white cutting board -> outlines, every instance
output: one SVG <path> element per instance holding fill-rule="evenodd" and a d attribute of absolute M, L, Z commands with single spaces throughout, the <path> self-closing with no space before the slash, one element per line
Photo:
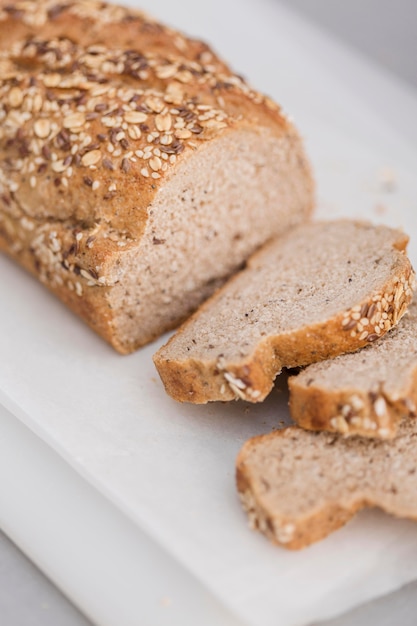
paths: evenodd
<path fill-rule="evenodd" d="M 234 490 L 234 459 L 242 442 L 252 435 L 267 431 L 288 416 L 284 382 L 261 406 L 247 406 L 242 403 L 196 407 L 176 404 L 164 394 L 150 359 L 160 342 L 126 358 L 117 355 L 30 277 L 4 258 L 0 259 L 0 283 L 4 297 L 1 309 L 0 401 L 139 528 L 148 533 L 195 576 L 230 612 L 250 625 L 299 625 L 335 614 L 417 577 L 417 525 L 368 512 L 322 543 L 298 554 L 271 547 L 262 537 L 249 532 Z M 417 111 L 417 99 L 389 77 L 385 77 L 269 0 L 213 0 L 203 5 L 186 0 L 173 3 L 168 0 L 146 0 L 141 5 L 165 20 L 212 41 L 220 52 L 256 85 L 280 101 L 293 114 L 304 136 L 318 177 L 319 213 L 324 216 L 359 216 L 405 227 L 412 236 L 416 233 L 417 151 L 403 129 L 413 129 Z M 8 531 L 70 595 L 73 600 L 101 624 L 110 624 L 122 597 L 115 588 L 102 592 L 110 584 L 100 569 L 82 585 L 64 561 L 46 557 L 32 533 L 30 519 L 5 503 L 2 515 Z M 116 626 L 133 625 L 141 605 L 130 595 Z M 128 570 L 129 547 L 124 547 L 126 560 L 121 551 L 118 568 Z M 58 522 L 64 536 L 75 532 L 60 516 Z M 413 237 L 410 249 L 414 263 L 417 259 L 417 237 Z M 103 512 L 97 512 L 96 527 L 104 527 Z M 401 120 L 389 115 L 398 108 Z"/>

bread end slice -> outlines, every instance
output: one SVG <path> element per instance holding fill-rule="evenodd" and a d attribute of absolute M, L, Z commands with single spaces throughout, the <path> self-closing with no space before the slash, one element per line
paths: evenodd
<path fill-rule="evenodd" d="M 417 420 L 402 421 L 396 437 L 393 441 L 372 440 L 360 437 L 346 438 L 337 434 L 310 432 L 295 426 L 250 439 L 241 449 L 236 462 L 237 489 L 244 508 L 248 515 L 251 526 L 264 534 L 274 543 L 290 549 L 300 549 L 323 538 L 346 523 L 359 510 L 366 506 L 377 507 L 394 516 L 417 520 L 417 508 L 415 497 L 417 486 L 417 448 L 414 441 L 417 436 Z"/>
<path fill-rule="evenodd" d="M 417 411 L 417 303 L 413 302 L 400 324 L 379 341 L 354 354 L 340 356 L 330 361 L 325 361 L 310 366 L 296 376 L 289 378 L 290 398 L 290 413 L 295 422 L 304 428 L 311 430 L 324 430 L 341 433 L 346 436 L 353 435 L 381 438 L 393 438 L 403 417 L 416 417 Z"/>
<path fill-rule="evenodd" d="M 238 494 L 242 506 L 248 517 L 250 529 L 261 532 L 274 544 L 290 550 L 300 550 L 324 538 L 347 523 L 360 507 L 359 503 L 355 503 L 348 509 L 332 502 L 327 503 L 321 510 L 312 510 L 301 518 L 272 511 L 256 494 L 257 487 L 254 482 L 250 467 L 246 459 L 256 452 L 257 446 L 262 445 L 262 441 L 267 435 L 254 438 L 248 441 L 239 453 L 236 463 L 236 479 Z M 266 491 L 270 488 L 267 480 L 260 477 L 261 489 Z"/>

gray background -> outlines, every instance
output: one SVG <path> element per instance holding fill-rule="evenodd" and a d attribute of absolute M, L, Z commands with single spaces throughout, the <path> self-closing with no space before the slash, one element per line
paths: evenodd
<path fill-rule="evenodd" d="M 279 0 L 290 7 L 355 48 L 417 88 L 417 0 L 411 0 L 312 0 Z M 86 626 L 90 624 L 7 538 L 0 533 L 0 622 L 2 626 Z M 395 623 L 404 626 L 414 626 L 417 622 L 417 584 L 412 584 L 395 593 L 361 607 L 338 619 L 327 622 L 327 626 L 390 626 Z"/>
<path fill-rule="evenodd" d="M 373 59 L 381 65 L 410 83 L 417 87 L 417 0 L 280 0 L 281 3 L 295 10 L 301 15 L 310 19 L 321 27 Z"/>

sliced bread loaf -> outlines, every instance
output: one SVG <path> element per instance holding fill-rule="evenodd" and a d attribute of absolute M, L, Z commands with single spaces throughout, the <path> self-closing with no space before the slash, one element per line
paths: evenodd
<path fill-rule="evenodd" d="M 417 304 L 413 303 L 401 323 L 387 334 L 382 340 L 373 344 L 354 354 L 343 355 L 331 360 L 311 365 L 299 374 L 289 379 L 291 416 L 301 427 L 313 430 L 327 430 L 342 433 L 346 435 L 357 434 L 370 437 L 389 438 L 395 436 L 400 419 L 404 416 L 416 416 L 417 396 Z M 374 315 L 375 321 L 383 319 L 380 311 L 376 310 Z"/>
<path fill-rule="evenodd" d="M 402 233 L 384 226 L 373 226 L 367 223 L 343 220 L 332 222 L 316 222 L 300 226 L 281 238 L 275 239 L 252 257 L 246 269 L 232 279 L 196 312 L 155 356 L 154 361 L 168 393 L 176 400 L 203 403 L 213 400 L 230 400 L 238 397 L 253 402 L 262 401 L 272 388 L 274 379 L 283 367 L 300 366 L 358 349 L 385 334 L 404 314 L 412 295 L 414 275 L 410 262 L 404 253 L 408 238 Z"/>
<path fill-rule="evenodd" d="M 237 488 L 252 527 L 261 531 L 273 542 L 291 549 L 299 549 L 323 538 L 344 524 L 360 509 L 367 506 L 380 508 L 393 515 L 417 520 L 417 502 L 415 496 L 417 488 L 417 420 L 404 420 L 400 427 L 397 438 L 388 442 L 357 437 L 345 438 L 337 434 L 325 433 L 313 433 L 294 426 L 249 440 L 243 447 L 237 458 Z"/>
<path fill-rule="evenodd" d="M 140 14 L 95 0 L 72 0 L 59 5 L 53 0 L 20 1 L 12 3 L 0 1 L 0 248 L 30 271 L 118 350 L 126 354 L 179 324 L 269 238 L 309 218 L 313 205 L 313 182 L 298 132 L 271 100 L 251 89 L 244 80 L 232 73 L 207 46 L 189 39 Z"/>

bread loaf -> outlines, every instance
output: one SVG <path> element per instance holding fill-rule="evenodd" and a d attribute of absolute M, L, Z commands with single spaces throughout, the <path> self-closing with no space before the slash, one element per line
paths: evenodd
<path fill-rule="evenodd" d="M 251 402 L 261 402 L 272 388 L 274 379 L 283 367 L 295 367 L 330 358 L 345 352 L 354 351 L 382 337 L 404 314 L 411 299 L 414 285 L 414 274 L 409 260 L 404 253 L 408 238 L 402 233 L 387 227 L 343 220 L 332 222 L 314 222 L 302 225 L 268 244 L 251 258 L 246 269 L 232 279 L 194 314 L 156 354 L 154 360 L 168 393 L 176 400 L 203 403 L 213 400 L 230 400 L 238 397 Z M 374 311 L 382 314 L 374 320 Z"/>
<path fill-rule="evenodd" d="M 126 354 L 182 321 L 257 248 L 274 234 L 280 233 L 309 217 L 313 204 L 313 186 L 310 171 L 298 133 L 273 102 L 251 89 L 203 44 L 191 40 L 138 13 L 91 0 L 58 3 L 48 0 L 13 2 L 0 0 L 0 229 L 0 248 L 29 270 L 118 350 Z"/>
<path fill-rule="evenodd" d="M 417 487 L 417 448 L 415 444 L 417 433 L 417 420 L 403 420 L 396 439 L 388 442 L 357 437 L 345 438 L 337 434 L 309 432 L 297 427 L 291 427 L 252 439 L 245 443 L 237 458 L 237 486 L 243 506 L 248 514 L 252 528 L 262 531 L 272 542 L 291 549 L 299 549 L 323 538 L 347 522 L 362 507 L 378 507 L 395 516 L 417 520 L 417 505 L 415 495 Z"/>
<path fill-rule="evenodd" d="M 391 438 L 395 436 L 399 422 L 404 417 L 416 417 L 417 409 L 417 304 L 412 303 L 402 322 L 392 330 L 380 341 L 373 343 L 357 353 L 343 355 L 331 360 L 309 366 L 297 376 L 293 376 L 289 378 L 291 416 L 301 427 L 313 430 L 326 430 L 349 435 L 359 434 L 363 436 L 382 438 Z M 383 322 L 381 310 L 375 309 L 375 315 Z"/>

